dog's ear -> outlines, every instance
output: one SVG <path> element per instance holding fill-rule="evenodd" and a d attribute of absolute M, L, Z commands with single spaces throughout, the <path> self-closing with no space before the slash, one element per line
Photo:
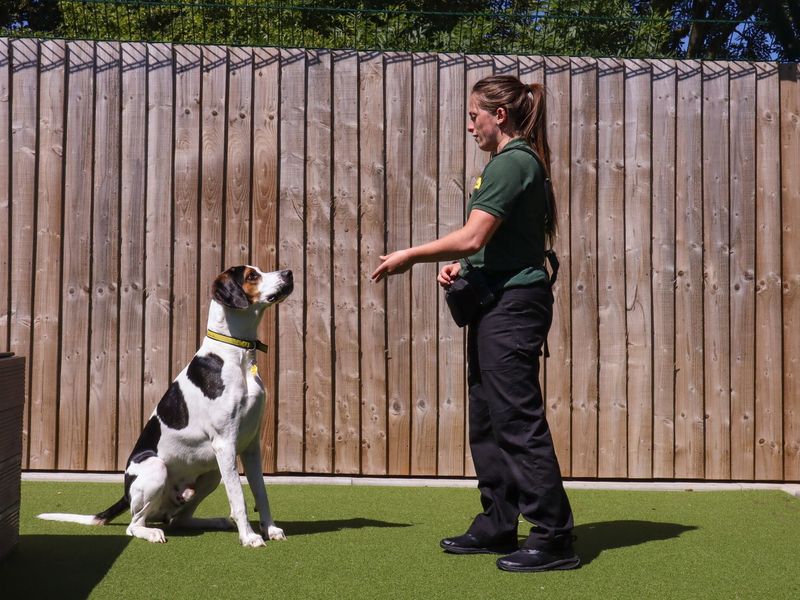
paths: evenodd
<path fill-rule="evenodd" d="M 237 272 L 237 268 L 243 270 L 243 268 L 234 267 L 220 274 L 215 280 L 212 286 L 212 293 L 214 300 L 226 307 L 236 309 L 246 309 L 249 305 L 249 300 L 241 285 L 242 273 Z"/>

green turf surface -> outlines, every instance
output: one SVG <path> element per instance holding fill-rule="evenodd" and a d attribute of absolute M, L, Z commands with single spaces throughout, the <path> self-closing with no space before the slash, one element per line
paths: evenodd
<path fill-rule="evenodd" d="M 676 598 L 800 598 L 800 501 L 780 491 L 670 492 L 570 491 L 576 522 L 576 548 L 584 563 L 579 570 L 531 574 L 503 573 L 496 568 L 494 555 L 460 556 L 443 554 L 438 546 L 439 538 L 464 532 L 478 506 L 478 491 L 467 489 L 330 486 L 314 485 L 271 485 L 269 492 L 273 512 L 289 538 L 284 542 L 268 542 L 266 549 L 240 548 L 236 532 L 167 533 L 168 543 L 161 546 L 125 536 L 128 515 L 103 528 L 35 520 L 39 512 L 94 513 L 109 506 L 122 493 L 120 484 L 27 482 L 23 484 L 20 546 L 0 567 L 0 598 L 77 598 L 172 599 L 195 598 L 420 598 L 576 598 L 607 599 Z M 227 515 L 227 503 L 221 487 L 201 506 L 198 516 Z"/>

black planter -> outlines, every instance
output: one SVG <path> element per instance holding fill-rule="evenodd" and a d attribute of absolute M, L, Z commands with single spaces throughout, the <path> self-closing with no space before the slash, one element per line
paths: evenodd
<path fill-rule="evenodd" d="M 25 377 L 25 359 L 9 353 L 0 353 L 0 560 L 7 556 L 18 543 L 19 533 L 19 522 L 23 416 Z"/>

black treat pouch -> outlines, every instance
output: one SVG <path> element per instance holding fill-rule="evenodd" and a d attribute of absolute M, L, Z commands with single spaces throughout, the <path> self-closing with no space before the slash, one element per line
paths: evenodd
<path fill-rule="evenodd" d="M 463 327 L 473 321 L 480 311 L 494 303 L 495 297 L 484 272 L 480 269 L 470 269 L 465 275 L 457 278 L 446 291 L 445 299 L 455 322 L 459 327 Z"/>

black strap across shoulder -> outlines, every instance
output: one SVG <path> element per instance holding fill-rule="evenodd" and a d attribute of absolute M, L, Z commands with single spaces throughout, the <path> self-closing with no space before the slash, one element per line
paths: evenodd
<path fill-rule="evenodd" d="M 516 145 L 512 147 L 504 149 L 501 153 L 514 150 L 520 150 L 532 156 L 540 166 L 545 178 L 544 184 L 545 190 L 545 226 L 554 207 L 554 193 L 551 179 L 548 174 L 543 161 L 533 148 L 526 144 L 523 145 Z"/>

